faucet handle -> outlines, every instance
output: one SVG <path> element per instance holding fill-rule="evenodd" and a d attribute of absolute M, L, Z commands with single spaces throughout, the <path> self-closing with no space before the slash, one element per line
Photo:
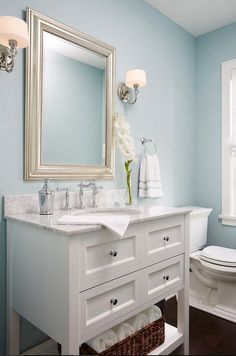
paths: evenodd
<path fill-rule="evenodd" d="M 102 187 L 104 186 L 100 186 L 95 183 L 91 183 L 92 190 L 93 189 L 95 192 L 96 193 L 100 192 L 98 191 L 104 188 Z"/>
<path fill-rule="evenodd" d="M 91 183 L 91 186 L 94 194 L 97 194 L 99 191 L 99 186 L 95 183 Z"/>

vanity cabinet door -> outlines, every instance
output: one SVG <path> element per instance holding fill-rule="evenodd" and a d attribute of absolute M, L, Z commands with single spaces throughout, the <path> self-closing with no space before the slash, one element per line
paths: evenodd
<path fill-rule="evenodd" d="M 144 286 L 143 290 L 144 296 L 144 302 L 152 300 L 172 290 L 175 292 L 175 289 L 181 288 L 183 285 L 183 256 L 181 255 L 170 259 L 147 268 L 144 271 Z"/>
<path fill-rule="evenodd" d="M 138 268 L 141 263 L 141 258 L 142 242 L 144 234 L 142 224 L 135 224 L 129 226 L 123 239 L 121 240 L 113 234 L 105 229 L 103 229 L 95 233 L 86 235 L 81 238 L 80 251 L 80 291 L 85 290 L 92 287 L 129 273 L 134 272 Z"/>
<path fill-rule="evenodd" d="M 126 314 L 141 305 L 142 292 L 141 291 L 141 281 L 142 277 L 140 272 L 136 272 L 102 285 L 80 293 L 80 324 L 81 332 L 83 336 L 101 327 L 117 318 Z"/>
<path fill-rule="evenodd" d="M 144 244 L 145 264 L 150 265 L 166 259 L 177 255 L 184 252 L 184 216 L 180 215 L 181 216 L 176 216 L 160 219 L 146 223 Z"/>

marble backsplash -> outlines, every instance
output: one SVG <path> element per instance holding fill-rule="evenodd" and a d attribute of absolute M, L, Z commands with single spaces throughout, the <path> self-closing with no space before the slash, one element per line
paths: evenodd
<path fill-rule="evenodd" d="M 4 196 L 4 215 L 12 214 L 25 213 L 39 213 L 39 207 L 38 194 L 36 193 L 34 194 L 10 195 Z M 125 190 L 121 189 L 117 189 L 111 190 L 101 189 L 96 197 L 96 202 L 98 206 L 113 206 L 117 202 L 123 202 L 124 200 Z M 57 192 L 56 190 L 54 198 L 54 210 L 64 209 L 65 205 L 65 192 Z M 69 208 L 78 208 L 79 202 L 79 191 L 70 191 Z M 91 190 L 84 190 L 84 206 L 86 207 L 91 204 L 92 198 L 92 194 Z"/>

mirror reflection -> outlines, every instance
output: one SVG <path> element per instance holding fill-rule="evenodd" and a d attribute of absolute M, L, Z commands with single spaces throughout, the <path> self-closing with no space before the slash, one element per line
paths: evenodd
<path fill-rule="evenodd" d="M 106 98 L 105 88 L 106 80 L 105 75 L 106 61 L 106 57 L 91 51 L 48 32 L 43 31 L 43 69 L 42 112 L 41 159 L 43 164 L 54 165 L 95 165 L 93 166 L 105 165 L 106 117 L 105 96 Z"/>

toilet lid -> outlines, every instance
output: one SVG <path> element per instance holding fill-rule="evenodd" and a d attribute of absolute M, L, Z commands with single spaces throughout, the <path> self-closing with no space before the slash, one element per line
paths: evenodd
<path fill-rule="evenodd" d="M 201 251 L 200 258 L 208 262 L 224 266 L 235 267 L 236 267 L 236 250 L 228 248 L 216 246 L 208 246 Z"/>

